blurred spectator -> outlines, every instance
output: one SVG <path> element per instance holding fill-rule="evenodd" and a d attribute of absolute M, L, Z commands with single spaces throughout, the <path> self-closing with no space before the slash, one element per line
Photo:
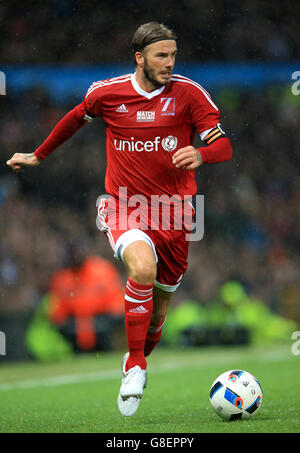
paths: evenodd
<path fill-rule="evenodd" d="M 25 339 L 30 356 L 42 361 L 47 361 L 63 359 L 71 355 L 75 352 L 109 350 L 114 349 L 113 339 L 116 332 L 123 326 L 124 298 L 122 284 L 116 268 L 108 260 L 89 254 L 89 247 L 85 237 L 75 237 L 67 247 L 67 254 L 65 267 L 55 271 L 51 279 L 47 293 L 41 298 L 28 326 Z"/>
<path fill-rule="evenodd" d="M 28 354 L 29 352 L 29 357 L 44 362 L 63 360 L 74 355 L 74 349 L 71 343 L 56 327 L 50 320 L 50 294 L 45 294 L 39 302 L 37 307 L 26 326 L 25 330 L 24 341 L 28 359 Z"/>
<path fill-rule="evenodd" d="M 90 350 L 108 350 L 112 349 L 111 340 L 114 327 L 119 326 L 122 320 L 124 311 L 124 296 L 121 281 L 117 271 L 113 265 L 108 261 L 96 256 L 89 256 L 84 240 L 76 237 L 68 248 L 68 264 L 65 269 L 57 270 L 52 277 L 49 289 L 50 296 L 49 301 L 49 318 L 71 342 L 78 351 Z"/>
<path fill-rule="evenodd" d="M 273 313 L 266 305 L 249 294 L 245 291 L 242 284 L 233 280 L 225 283 L 220 288 L 214 299 L 201 306 L 195 301 L 189 300 L 183 301 L 180 305 L 169 310 L 168 321 L 164 329 L 162 339 L 166 344 L 176 346 L 181 345 L 185 346 L 218 345 L 265 344 L 277 342 L 289 341 L 293 332 L 297 330 L 298 326 L 296 322 Z"/>
<path fill-rule="evenodd" d="M 297 323 L 293 321 L 284 319 L 284 318 L 275 314 L 261 301 L 246 292 L 241 284 L 236 281 L 227 281 L 220 289 L 213 303 L 208 304 L 208 323 L 212 326 L 235 325 L 241 326 L 249 330 L 250 336 L 250 342 L 253 344 L 264 344 L 279 341 L 290 341 L 292 332 L 297 329 Z"/>

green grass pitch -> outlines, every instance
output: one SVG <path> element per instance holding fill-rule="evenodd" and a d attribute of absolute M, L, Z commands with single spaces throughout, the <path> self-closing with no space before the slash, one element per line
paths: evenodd
<path fill-rule="evenodd" d="M 137 413 L 132 418 L 125 418 L 120 415 L 117 408 L 117 398 L 121 377 L 120 364 L 122 353 L 105 353 L 81 355 L 63 362 L 47 364 L 33 362 L 11 363 L 0 363 L 0 433 L 300 433 L 299 413 L 300 403 L 299 381 L 300 371 L 300 356 L 294 356 L 291 351 L 291 344 L 261 347 L 174 349 L 157 348 L 148 360 L 148 384 Z M 244 369 L 255 375 L 262 385 L 263 395 L 262 405 L 257 415 L 248 421 L 225 422 L 214 413 L 209 400 L 209 392 L 211 384 L 218 375 L 229 369 Z"/>

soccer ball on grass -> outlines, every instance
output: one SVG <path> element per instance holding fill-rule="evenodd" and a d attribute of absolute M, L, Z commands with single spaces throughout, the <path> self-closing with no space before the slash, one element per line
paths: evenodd
<path fill-rule="evenodd" d="M 221 374 L 213 383 L 210 392 L 210 401 L 216 413 L 223 418 L 230 421 L 242 419 L 243 420 L 248 419 L 257 413 L 261 405 L 262 399 L 262 390 L 259 382 L 251 373 L 241 370 L 231 370 Z"/>

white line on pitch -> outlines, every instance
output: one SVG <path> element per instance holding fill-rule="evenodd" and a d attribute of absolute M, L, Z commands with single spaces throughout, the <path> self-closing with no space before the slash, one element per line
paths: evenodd
<path fill-rule="evenodd" d="M 69 384 L 74 384 L 91 381 L 101 381 L 121 378 L 121 373 L 119 369 L 115 369 L 113 370 L 108 370 L 86 373 L 75 374 L 56 376 L 48 378 L 33 379 L 8 383 L 4 383 L 0 384 L 0 391 L 8 391 L 16 389 L 32 389 L 40 387 L 51 387 Z M 170 361 L 164 364 L 150 369 L 151 374 L 159 374 L 168 371 L 185 368 L 193 369 L 202 368 L 212 361 L 216 361 L 214 356 L 213 360 L 200 358 L 195 361 L 191 357 L 188 361 L 182 360 L 174 361 Z M 263 355 L 256 357 L 256 360 L 261 361 L 277 361 L 286 360 L 288 357 L 286 353 L 279 353 L 279 350 L 278 353 L 273 355 L 271 354 Z M 228 363 L 228 357 L 224 356 L 218 358 L 218 364 Z"/>

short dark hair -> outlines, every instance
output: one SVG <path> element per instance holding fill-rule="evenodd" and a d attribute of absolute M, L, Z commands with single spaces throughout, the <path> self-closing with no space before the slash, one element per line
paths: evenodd
<path fill-rule="evenodd" d="M 158 23 L 153 21 L 139 26 L 134 35 L 131 44 L 131 50 L 133 54 L 134 60 L 135 62 L 135 53 L 140 52 L 147 46 L 156 42 L 163 40 L 175 40 L 178 38 L 173 31 L 169 28 L 163 24 Z"/>

